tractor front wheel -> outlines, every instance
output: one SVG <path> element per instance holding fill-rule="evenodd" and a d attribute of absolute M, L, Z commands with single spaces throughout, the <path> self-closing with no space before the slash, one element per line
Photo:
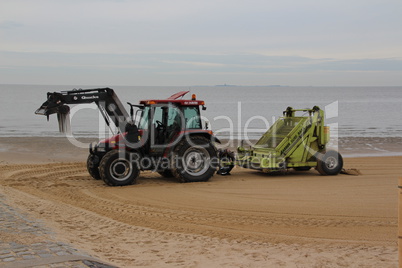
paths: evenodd
<path fill-rule="evenodd" d="M 319 153 L 317 157 L 317 166 L 316 168 L 318 172 L 322 175 L 336 175 L 340 173 L 343 167 L 343 159 L 339 152 L 332 150 L 327 151 L 322 153 Z"/>
<path fill-rule="evenodd" d="M 123 153 L 118 150 L 112 150 L 105 154 L 100 163 L 99 168 L 100 176 L 107 185 L 114 186 L 121 186 L 130 185 L 135 183 L 140 171 L 137 165 L 130 160 L 128 153 Z"/>
<path fill-rule="evenodd" d="M 87 159 L 87 169 L 89 174 L 96 180 L 100 180 L 101 178 L 99 172 L 99 161 L 95 158 L 97 158 L 97 156 L 93 154 L 89 154 L 89 155 Z"/>

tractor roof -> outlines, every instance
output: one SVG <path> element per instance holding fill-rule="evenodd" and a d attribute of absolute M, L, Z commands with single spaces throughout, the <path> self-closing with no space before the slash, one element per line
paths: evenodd
<path fill-rule="evenodd" d="M 169 97 L 165 99 L 156 99 L 142 100 L 141 99 L 140 104 L 146 105 L 157 104 L 162 104 L 173 103 L 177 105 L 184 106 L 195 106 L 204 105 L 205 103 L 204 101 L 200 100 L 196 100 L 196 96 L 197 95 L 193 94 L 191 99 L 188 100 L 184 99 L 178 99 L 181 98 L 189 92 L 190 91 L 182 91 L 177 93 L 176 93 Z"/>

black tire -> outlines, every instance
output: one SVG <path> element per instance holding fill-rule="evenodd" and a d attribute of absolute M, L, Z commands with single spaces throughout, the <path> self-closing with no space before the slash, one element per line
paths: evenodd
<path fill-rule="evenodd" d="M 214 174 L 218 166 L 217 152 L 214 146 L 207 138 L 200 136 L 192 136 L 184 138 L 174 149 L 172 164 L 172 173 L 179 181 L 184 183 L 189 182 L 201 182 L 208 181 Z"/>
<path fill-rule="evenodd" d="M 135 183 L 140 171 L 137 165 L 129 160 L 130 159 L 128 153 L 125 153 L 125 155 L 121 156 L 119 150 L 112 150 L 105 154 L 100 163 L 99 168 L 100 176 L 105 183 L 110 186 L 121 186 L 130 185 Z"/>
<path fill-rule="evenodd" d="M 170 178 L 174 177 L 172 170 L 168 169 L 167 169 L 163 171 L 161 171 L 157 172 L 162 176 L 166 178 Z"/>
<path fill-rule="evenodd" d="M 317 166 L 316 168 L 318 172 L 322 175 L 336 175 L 340 173 L 343 167 L 343 159 L 339 152 L 332 150 L 327 151 L 322 153 L 319 153 L 317 157 Z"/>
<path fill-rule="evenodd" d="M 294 170 L 299 171 L 308 171 L 312 168 L 310 167 L 294 167 Z"/>
<path fill-rule="evenodd" d="M 93 154 L 89 154 L 89 155 L 87 159 L 87 169 L 90 175 L 96 180 L 100 180 L 101 178 L 99 172 L 99 160 L 95 159 L 97 158 L 97 156 Z"/>
<path fill-rule="evenodd" d="M 216 173 L 223 176 L 227 175 L 231 175 L 230 172 L 233 169 L 235 161 L 235 157 L 234 152 L 231 151 L 227 149 L 219 149 L 218 151 L 219 165 L 219 169 Z"/>

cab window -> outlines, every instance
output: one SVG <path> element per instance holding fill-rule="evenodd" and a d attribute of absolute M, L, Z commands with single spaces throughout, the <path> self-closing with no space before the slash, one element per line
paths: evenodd
<path fill-rule="evenodd" d="M 177 107 L 171 106 L 169 106 L 168 114 L 168 118 L 167 123 L 168 127 L 177 124 L 177 126 L 181 126 L 182 125 L 181 122 L 180 111 Z"/>
<path fill-rule="evenodd" d="M 156 108 L 155 106 L 153 117 L 153 123 L 156 124 L 156 121 L 162 122 L 163 124 L 163 107 L 159 106 L 157 106 Z"/>
<path fill-rule="evenodd" d="M 183 110 L 185 121 L 185 125 L 187 129 L 201 129 L 201 120 L 199 114 L 199 107 L 197 106 L 193 106 L 195 107 L 184 107 Z"/>

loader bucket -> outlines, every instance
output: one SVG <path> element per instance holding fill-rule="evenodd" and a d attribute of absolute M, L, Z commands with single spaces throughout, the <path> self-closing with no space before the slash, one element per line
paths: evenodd
<path fill-rule="evenodd" d="M 48 100 L 43 103 L 35 112 L 35 114 L 47 116 L 47 120 L 49 120 L 49 115 L 56 113 L 57 113 L 57 115 L 59 126 L 59 131 L 63 133 L 66 133 L 70 131 L 70 116 L 69 118 L 70 107 L 66 105 L 63 104 L 58 97 L 57 93 L 51 93 L 53 94 L 48 93 Z"/>

